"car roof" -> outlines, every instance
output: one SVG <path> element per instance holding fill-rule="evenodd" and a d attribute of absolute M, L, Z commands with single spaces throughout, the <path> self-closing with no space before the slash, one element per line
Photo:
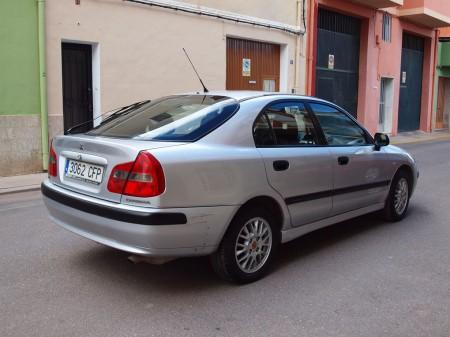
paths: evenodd
<path fill-rule="evenodd" d="M 219 91 L 210 91 L 205 94 L 215 96 L 223 96 L 232 98 L 239 101 L 243 101 L 255 98 L 266 96 L 291 96 L 297 98 L 310 99 L 314 99 L 320 101 L 320 99 L 313 97 L 295 94 L 279 92 L 254 91 L 233 90 L 223 90 Z M 197 95 L 206 95 L 202 92 L 191 92 L 184 94 Z"/>

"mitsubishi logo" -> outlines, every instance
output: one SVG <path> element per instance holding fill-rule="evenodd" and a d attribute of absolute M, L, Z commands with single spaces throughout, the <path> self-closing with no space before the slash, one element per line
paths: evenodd
<path fill-rule="evenodd" d="M 83 151 L 84 149 L 84 148 L 83 144 L 80 144 L 79 149 L 79 150 Z"/>

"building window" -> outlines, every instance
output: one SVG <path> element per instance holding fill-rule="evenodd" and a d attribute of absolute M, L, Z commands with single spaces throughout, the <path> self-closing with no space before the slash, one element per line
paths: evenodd
<path fill-rule="evenodd" d="M 392 16 L 387 13 L 384 13 L 383 16 L 382 33 L 382 37 L 383 41 L 387 42 L 391 42 L 392 32 Z"/>

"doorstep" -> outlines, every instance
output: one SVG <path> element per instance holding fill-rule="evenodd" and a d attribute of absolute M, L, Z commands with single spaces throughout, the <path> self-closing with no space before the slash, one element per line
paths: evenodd
<path fill-rule="evenodd" d="M 3 194 L 13 193 L 26 191 L 39 190 L 41 184 L 47 177 L 47 173 L 37 173 L 35 174 L 31 174 L 14 176 L 4 177 L 0 177 L 0 195 Z"/>

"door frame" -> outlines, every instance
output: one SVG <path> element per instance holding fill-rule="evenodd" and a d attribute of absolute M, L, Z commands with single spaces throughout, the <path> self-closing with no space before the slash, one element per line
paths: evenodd
<path fill-rule="evenodd" d="M 101 104 L 101 77 L 100 54 L 100 44 L 97 42 L 92 42 L 79 40 L 67 39 L 61 39 L 61 58 L 61 65 L 60 69 L 62 69 L 62 43 L 72 43 L 76 44 L 89 45 L 91 46 L 92 54 L 91 66 L 92 70 L 91 78 L 92 80 L 92 95 L 93 117 L 94 121 L 93 123 L 94 127 L 99 125 L 101 121 L 101 118 L 98 118 L 102 115 Z M 63 98 L 61 95 L 61 101 Z M 62 73 L 61 76 L 62 79 Z"/>
<path fill-rule="evenodd" d="M 380 123 L 378 126 L 378 131 L 383 133 L 392 134 L 393 132 L 393 126 L 394 106 L 395 84 L 395 78 L 387 76 L 381 76 L 380 81 L 380 96 L 379 103 L 381 106 L 381 83 L 384 79 L 388 82 L 388 86 L 384 88 L 384 92 L 386 100 L 384 101 L 385 107 L 385 119 L 384 124 L 381 129 Z"/>

